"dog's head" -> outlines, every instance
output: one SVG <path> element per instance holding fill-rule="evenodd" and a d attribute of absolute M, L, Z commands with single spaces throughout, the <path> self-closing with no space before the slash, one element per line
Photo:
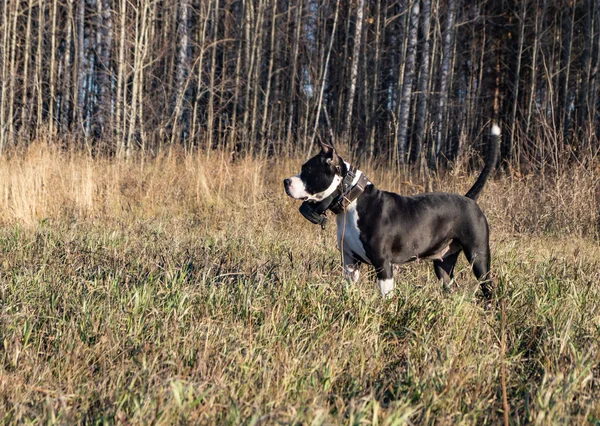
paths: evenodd
<path fill-rule="evenodd" d="M 285 191 L 291 198 L 308 201 L 319 202 L 325 199 L 335 192 L 339 186 L 343 178 L 342 177 L 345 172 L 346 166 L 344 162 L 331 146 L 322 143 L 320 153 L 310 159 L 302 165 L 301 173 L 284 180 L 284 185 Z"/>

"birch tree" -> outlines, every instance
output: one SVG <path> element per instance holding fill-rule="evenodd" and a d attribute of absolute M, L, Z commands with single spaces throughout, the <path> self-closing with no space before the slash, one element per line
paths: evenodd
<path fill-rule="evenodd" d="M 450 69 L 452 48 L 452 44 L 454 33 L 454 17 L 457 0 L 448 0 L 447 5 L 448 6 L 447 13 L 446 24 L 444 29 L 443 42 L 443 50 L 441 62 L 441 66 L 439 80 L 439 103 L 437 108 L 435 142 L 435 146 L 433 154 L 435 158 L 440 152 L 442 148 L 443 139 L 445 135 L 445 128 L 443 119 L 445 115 L 448 96 L 448 81 L 451 70 Z"/>
<path fill-rule="evenodd" d="M 400 164 L 404 164 L 406 159 L 408 121 L 410 112 L 411 101 L 415 64 L 417 40 L 417 36 L 420 8 L 418 0 L 413 0 L 413 4 L 410 10 L 410 24 L 408 38 L 408 42 L 401 98 L 398 131 L 398 159 Z"/>
<path fill-rule="evenodd" d="M 343 139 L 348 143 L 350 143 L 352 116 L 357 83 L 358 69 L 362 33 L 364 4 L 364 0 L 358 0 L 357 5 L 355 27 L 353 42 L 352 62 L 346 108 L 345 121 L 343 133 Z"/>

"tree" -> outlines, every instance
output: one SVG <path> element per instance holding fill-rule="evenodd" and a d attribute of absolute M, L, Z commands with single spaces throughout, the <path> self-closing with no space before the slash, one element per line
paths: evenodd
<path fill-rule="evenodd" d="M 348 94 L 346 105 L 345 123 L 343 133 L 343 139 L 349 143 L 351 135 L 351 128 L 354 99 L 356 91 L 360 50 L 362 34 L 364 4 L 364 0 L 358 0 L 357 4 L 355 28 L 353 43 L 352 61 Z"/>
<path fill-rule="evenodd" d="M 399 118 L 398 137 L 398 159 L 400 164 L 404 164 L 406 158 L 408 121 L 410 110 L 413 80 L 415 65 L 418 25 L 420 8 L 418 0 L 413 0 L 413 4 L 411 10 L 410 25 L 408 39 L 408 43 L 401 98 L 401 102 Z"/>
<path fill-rule="evenodd" d="M 435 144 L 431 161 L 435 162 L 439 153 L 443 147 L 442 145 L 445 134 L 444 118 L 446 113 L 448 94 L 448 84 L 451 72 L 450 66 L 451 62 L 452 46 L 454 35 L 454 22 L 456 3 L 457 0 L 448 0 L 448 5 L 446 23 L 443 38 L 443 50 L 439 80 L 439 104 L 437 109 L 436 122 Z"/>

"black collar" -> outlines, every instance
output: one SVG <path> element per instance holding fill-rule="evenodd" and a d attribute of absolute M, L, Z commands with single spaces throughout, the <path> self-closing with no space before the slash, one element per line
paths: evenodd
<path fill-rule="evenodd" d="M 333 199 L 329 207 L 329 208 L 335 215 L 343 212 L 349 204 L 351 204 L 363 191 L 368 182 L 365 174 L 361 172 L 359 180 L 353 185 L 355 179 L 358 171 L 351 166 L 350 165 L 338 189 L 339 194 Z"/>
<path fill-rule="evenodd" d="M 353 182 L 356 176 L 355 170 L 350 164 L 347 168 L 346 173 L 343 177 L 340 187 L 342 194 L 346 192 L 349 189 Z"/>

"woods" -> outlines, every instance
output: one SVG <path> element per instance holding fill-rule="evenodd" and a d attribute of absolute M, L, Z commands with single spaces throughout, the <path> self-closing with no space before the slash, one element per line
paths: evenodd
<path fill-rule="evenodd" d="M 492 118 L 503 124 L 502 161 L 515 167 L 593 158 L 598 147 L 600 8 L 599 0 L 445 0 L 356 0 L 179 0 L 5 0 L 0 6 L 0 150 L 27 144 L 45 135 L 76 146 L 121 157 L 139 151 L 152 153 L 173 145 L 204 150 L 219 148 L 250 153 L 307 152 L 318 137 L 348 146 L 356 156 L 399 164 L 446 164 L 480 150 L 485 140 L 482 130 Z"/>

